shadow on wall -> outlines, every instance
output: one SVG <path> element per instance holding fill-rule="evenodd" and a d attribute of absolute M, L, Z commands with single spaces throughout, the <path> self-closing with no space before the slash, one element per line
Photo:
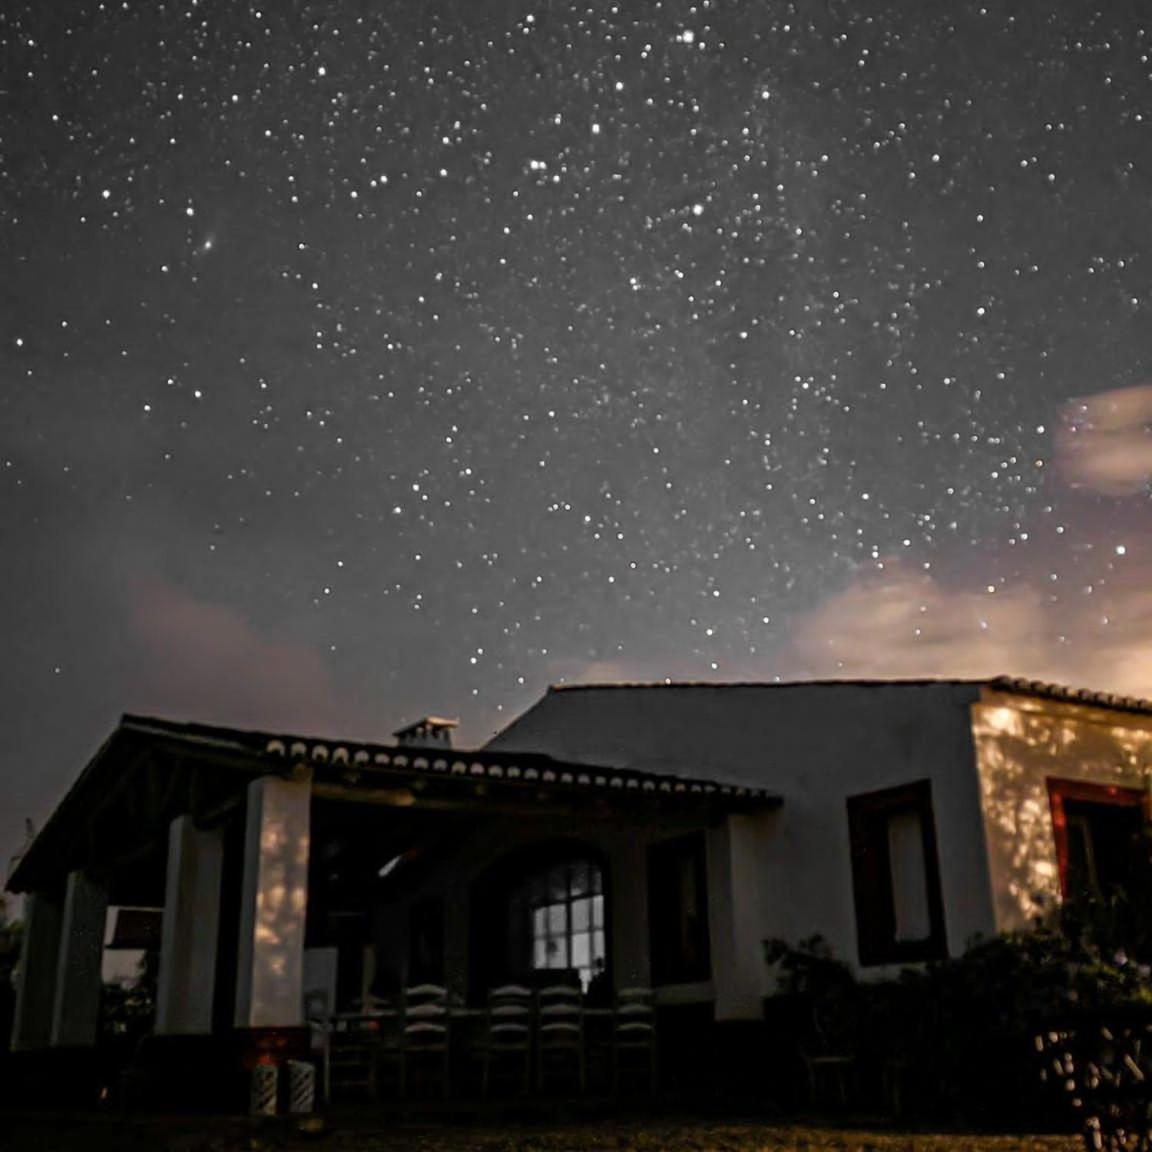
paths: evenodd
<path fill-rule="evenodd" d="M 1152 777 L 1152 723 L 1135 715 L 1128 724 L 1117 724 L 1114 716 L 1064 705 L 1045 705 L 1042 711 L 1023 708 L 1018 700 L 1000 699 L 974 705 L 973 726 L 998 931 L 1023 930 L 1061 901 L 1061 879 L 1050 791 L 1051 781 L 1072 781 L 1124 789 L 1146 790 Z"/>

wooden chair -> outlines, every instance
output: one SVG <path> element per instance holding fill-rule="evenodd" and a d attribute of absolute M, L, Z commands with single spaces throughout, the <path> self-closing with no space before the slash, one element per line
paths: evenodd
<path fill-rule="evenodd" d="M 645 1074 L 649 1091 L 654 1093 L 657 1085 L 657 1040 L 654 995 L 649 987 L 633 987 L 619 990 L 616 997 L 612 1029 L 612 1081 L 614 1094 L 619 1092 L 624 1073 L 636 1067 Z"/>
<path fill-rule="evenodd" d="M 322 991 L 311 991 L 305 996 L 304 1011 L 305 1022 L 310 1034 L 309 1043 L 310 1051 L 314 1053 L 319 1067 L 319 1089 L 323 1103 L 329 1103 L 331 1094 L 330 1051 L 331 1047 L 330 1040 L 332 1029 L 332 1013 L 327 994 Z"/>
<path fill-rule="evenodd" d="M 521 985 L 510 984 L 491 989 L 488 998 L 484 1037 L 481 1042 L 482 1068 L 482 1093 L 486 1097 L 490 1094 L 493 1074 L 507 1068 L 518 1073 L 521 1091 L 526 1094 L 530 1091 L 532 1054 L 532 994 L 530 989 Z"/>
<path fill-rule="evenodd" d="M 427 1067 L 440 1078 L 442 1093 L 446 1098 L 451 1092 L 450 1033 L 447 990 L 443 986 L 431 984 L 420 984 L 405 989 L 400 1038 L 400 1095 L 407 1096 L 413 1070 L 418 1067 Z"/>
<path fill-rule="evenodd" d="M 379 1045 L 379 1023 L 367 1017 L 359 1017 L 329 1025 L 325 1032 L 322 1068 L 322 1085 L 325 1102 L 347 1092 L 375 1097 L 377 1090 L 377 1056 Z"/>
<path fill-rule="evenodd" d="M 587 1080 L 582 992 L 578 986 L 550 985 L 540 989 L 537 994 L 537 1027 L 536 1031 L 537 1089 L 543 1091 L 550 1069 L 566 1066 L 574 1072 L 581 1092 L 585 1091 Z"/>
<path fill-rule="evenodd" d="M 840 994 L 816 997 L 812 1010 L 812 1031 L 809 1043 L 803 1047 L 802 1053 L 808 1076 L 810 1103 L 816 1108 L 834 1103 L 845 1109 L 849 1103 L 852 1082 L 856 1068 L 856 1032 L 855 1005 Z"/>

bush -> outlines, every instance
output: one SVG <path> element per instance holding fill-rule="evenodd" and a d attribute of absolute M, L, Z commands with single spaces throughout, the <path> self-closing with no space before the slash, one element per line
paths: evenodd
<path fill-rule="evenodd" d="M 1064 1111 L 1064 1102 L 1039 1080 L 1033 1037 L 1069 1017 L 1092 1018 L 1152 1010 L 1152 981 L 1147 967 L 1130 958 L 1121 948 L 1106 952 L 1099 941 L 1114 945 L 1115 938 L 1099 931 L 1082 909 L 1066 911 L 1033 931 L 976 942 L 962 957 L 903 971 L 897 980 L 859 982 L 818 936 L 793 945 L 777 940 L 766 942 L 766 960 L 776 967 L 781 996 L 808 1006 L 787 1012 L 801 1030 L 793 1039 L 798 1056 L 822 1044 L 816 1022 L 822 1013 L 837 1021 L 839 1045 L 855 1053 L 857 1069 L 873 1072 L 873 1083 L 861 1085 L 869 1104 L 881 1105 L 881 1084 L 899 1076 L 904 1110 L 914 1117 L 938 1121 L 1043 1127 Z"/>

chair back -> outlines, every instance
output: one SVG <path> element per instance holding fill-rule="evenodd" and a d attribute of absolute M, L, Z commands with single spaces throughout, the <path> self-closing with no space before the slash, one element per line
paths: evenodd
<path fill-rule="evenodd" d="M 488 996 L 487 1013 L 487 1028 L 489 1040 L 501 1046 L 528 1046 L 531 1038 L 532 1012 L 532 991 L 523 985 L 509 984 L 490 989 Z"/>
<path fill-rule="evenodd" d="M 567 985 L 549 985 L 540 989 L 537 993 L 538 1038 L 541 1049 L 549 1049 L 581 1046 L 583 1041 L 583 1002 L 580 988 Z"/>
<path fill-rule="evenodd" d="M 613 1024 L 616 1042 L 638 1046 L 653 1044 L 655 1037 L 655 1003 L 652 989 L 645 987 L 628 987 L 617 991 Z"/>
<path fill-rule="evenodd" d="M 447 989 L 442 986 L 431 984 L 420 984 L 406 988 L 404 994 L 403 1023 L 403 1036 L 407 1048 L 436 1047 L 447 1044 L 449 1017 Z"/>

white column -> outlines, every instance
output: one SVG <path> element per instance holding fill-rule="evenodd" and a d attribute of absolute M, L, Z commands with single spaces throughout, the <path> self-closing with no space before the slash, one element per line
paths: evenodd
<path fill-rule="evenodd" d="M 637 838 L 616 844 L 611 853 L 611 875 L 607 903 L 610 917 L 613 979 L 616 988 L 648 987 L 651 979 L 648 903 L 647 846 Z"/>
<path fill-rule="evenodd" d="M 716 997 L 715 1014 L 717 1020 L 758 1019 L 762 1017 L 766 980 L 763 941 L 765 935 L 761 905 L 762 847 L 769 830 L 769 817 L 749 815 L 730 815 L 721 827 L 711 830 L 709 836 L 709 872 L 710 936 L 713 978 Z"/>
<path fill-rule="evenodd" d="M 223 850 L 220 830 L 199 830 L 187 814 L 172 821 L 169 832 L 165 898 L 162 925 L 155 1028 L 156 1034 L 208 1034 L 212 1032 Z"/>
<path fill-rule="evenodd" d="M 47 1048 L 50 1044 L 62 919 L 61 903 L 44 893 L 35 892 L 24 895 L 23 932 L 11 1043 L 12 1051 L 27 1051 Z"/>
<path fill-rule="evenodd" d="M 90 1047 L 95 1045 L 98 1031 L 102 980 L 102 965 L 107 912 L 107 893 L 105 888 L 79 870 L 68 874 L 61 929 L 52 1024 L 51 1042 L 54 1047 Z"/>
<path fill-rule="evenodd" d="M 290 1027 L 303 1025 L 303 962 L 309 855 L 311 776 L 290 780 L 270 776 L 257 779 L 249 785 L 240 917 L 235 1024 L 237 1028 Z"/>

